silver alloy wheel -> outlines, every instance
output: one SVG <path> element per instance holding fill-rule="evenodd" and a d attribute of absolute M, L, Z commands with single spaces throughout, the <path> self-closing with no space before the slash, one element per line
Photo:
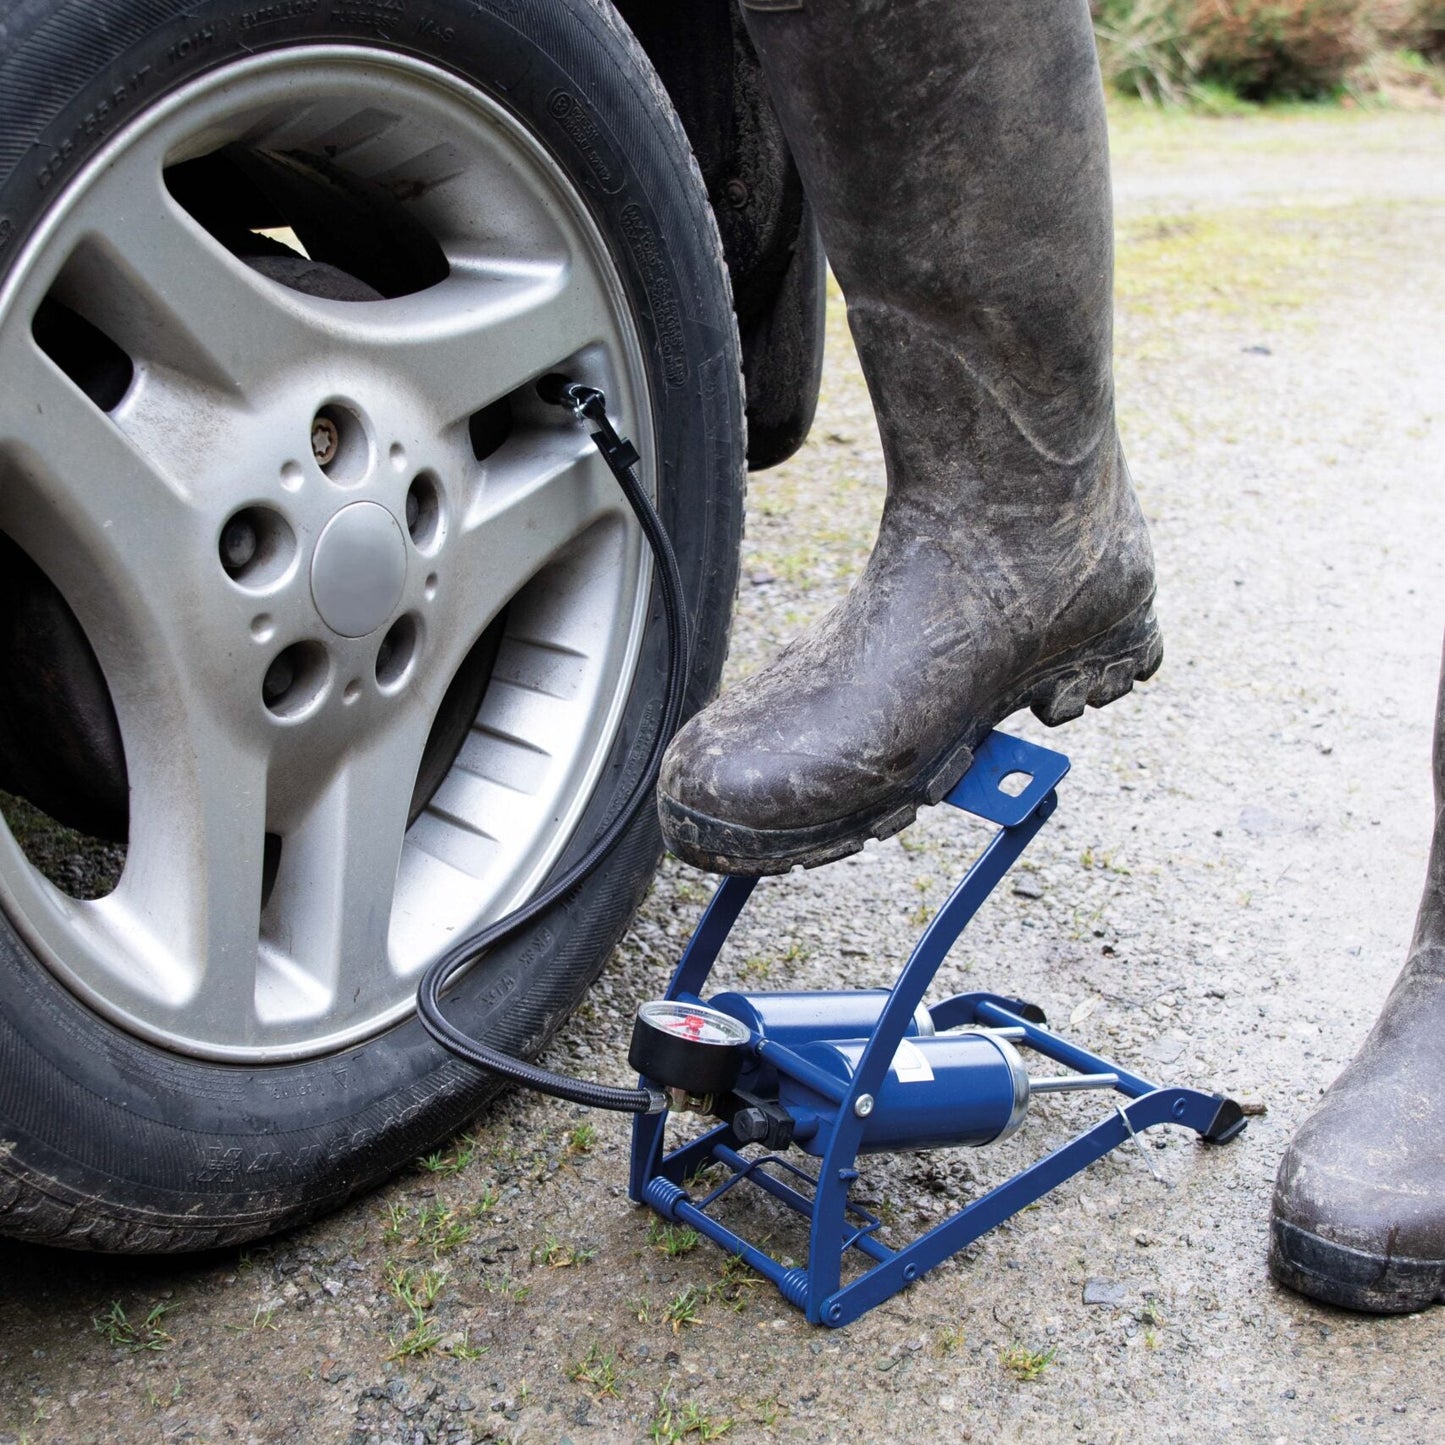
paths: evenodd
<path fill-rule="evenodd" d="M 266 54 L 185 87 L 120 134 L 69 184 L 0 292 L 0 524 L 46 571 L 79 617 L 107 677 L 124 741 L 131 791 L 127 864 L 109 896 L 83 903 L 52 887 L 0 827 L 0 906 L 45 963 L 98 1011 L 148 1040 L 197 1056 L 248 1063 L 316 1056 L 368 1036 L 409 1012 L 418 975 L 446 944 L 524 899 L 557 859 L 596 783 L 632 680 L 645 619 L 649 573 L 637 529 L 582 427 L 534 400 L 531 382 L 558 368 L 604 388 L 617 423 L 638 441 L 647 484 L 655 473 L 644 366 L 619 279 L 593 223 L 553 160 L 505 109 L 439 69 L 389 53 L 341 46 Z M 164 170 L 233 142 L 274 152 L 314 152 L 401 195 L 442 248 L 451 274 L 416 294 L 368 302 L 324 300 L 275 283 L 225 249 L 172 198 Z M 31 321 L 46 296 L 74 305 L 131 357 L 135 378 L 110 413 L 93 403 L 35 343 Z M 479 637 L 505 610 L 505 631 L 481 709 L 442 785 L 408 829 L 417 770 L 443 695 Z M 482 462 L 472 453 L 469 419 L 503 396 L 514 399 L 511 436 Z"/>

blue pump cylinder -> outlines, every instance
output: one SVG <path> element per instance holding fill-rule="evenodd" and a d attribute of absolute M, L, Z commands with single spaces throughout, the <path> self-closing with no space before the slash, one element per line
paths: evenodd
<path fill-rule="evenodd" d="M 855 990 L 857 991 L 721 993 L 706 1001 L 709 1006 L 738 1019 L 759 1036 L 790 1047 L 813 1041 L 861 1038 L 872 1033 L 890 996 L 889 989 Z M 910 1037 L 933 1035 L 934 1025 L 926 1007 L 920 1004 L 905 1032 Z"/>
<path fill-rule="evenodd" d="M 903 1039 L 863 1122 L 860 1153 L 896 1152 L 989 1144 L 1009 1137 L 1024 1121 L 1030 1096 L 1029 1076 L 1020 1056 L 1008 1041 L 986 1032 L 963 1032 Z M 779 1101 L 796 1119 L 795 1142 L 811 1155 L 822 1156 L 837 1120 L 838 1106 L 779 1067 Z M 846 1083 L 851 1081 L 869 1041 L 865 1039 L 804 1042 L 795 1048 L 801 1058 Z"/>

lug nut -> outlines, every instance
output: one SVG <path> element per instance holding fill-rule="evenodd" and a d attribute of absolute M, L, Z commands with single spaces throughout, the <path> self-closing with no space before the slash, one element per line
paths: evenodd
<path fill-rule="evenodd" d="M 259 538 L 255 527 L 250 519 L 243 514 L 233 518 L 224 525 L 220 540 L 220 556 L 223 567 L 230 576 L 235 576 L 249 566 L 256 556 L 259 546 Z"/>
<path fill-rule="evenodd" d="M 313 420 L 311 432 L 311 442 L 314 458 L 319 465 L 324 468 L 334 461 L 340 448 L 340 431 L 335 421 L 323 414 L 318 414 Z"/>

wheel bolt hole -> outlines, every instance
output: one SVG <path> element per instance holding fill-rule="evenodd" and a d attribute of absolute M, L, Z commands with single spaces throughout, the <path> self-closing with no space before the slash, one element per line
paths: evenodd
<path fill-rule="evenodd" d="M 372 445 L 367 428 L 360 414 L 350 406 L 335 402 L 323 406 L 316 413 L 311 424 L 310 445 L 312 457 L 321 469 L 332 481 L 342 485 L 352 485 L 363 480 L 370 470 L 372 463 Z"/>
<path fill-rule="evenodd" d="M 294 643 L 283 650 L 270 662 L 262 683 L 262 700 L 269 711 L 279 717 L 294 717 L 308 708 L 324 688 L 328 671 L 326 653 L 320 645 L 312 642 Z"/>
<path fill-rule="evenodd" d="M 291 690 L 295 681 L 295 669 L 293 660 L 288 654 L 284 653 L 272 662 L 263 681 L 263 698 L 268 707 L 274 707 L 281 702 Z"/>
<path fill-rule="evenodd" d="M 263 588 L 281 577 L 291 564 L 295 551 L 295 537 L 290 526 L 279 513 L 267 507 L 255 506 L 241 509 L 230 516 L 222 526 L 218 541 L 218 555 L 222 568 L 231 580 L 249 589 Z"/>
<path fill-rule="evenodd" d="M 442 509 L 440 489 L 435 478 L 430 473 L 421 473 L 412 482 L 406 497 L 405 514 L 407 529 L 416 547 L 425 552 L 434 551 L 441 541 Z"/>
<path fill-rule="evenodd" d="M 397 620 L 387 632 L 378 649 L 375 667 L 377 683 L 384 688 L 392 688 L 401 683 L 409 671 L 416 656 L 420 634 L 416 619 L 408 613 Z"/>

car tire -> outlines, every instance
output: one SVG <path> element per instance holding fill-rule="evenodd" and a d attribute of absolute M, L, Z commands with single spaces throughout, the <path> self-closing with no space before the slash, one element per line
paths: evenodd
<path fill-rule="evenodd" d="M 667 644 L 636 528 L 588 481 L 600 519 L 563 541 L 505 605 L 488 602 L 472 552 L 447 562 L 446 547 L 508 476 L 575 442 L 567 415 L 543 416 L 528 379 L 561 363 L 613 386 L 618 422 L 636 438 L 682 567 L 694 637 L 688 712 L 713 693 L 722 671 L 741 540 L 744 436 L 736 330 L 714 222 L 686 141 L 649 63 L 610 7 L 591 0 L 355 0 L 21 0 L 0 17 L 0 359 L 9 395 L 60 403 L 54 432 L 12 403 L 0 429 L 0 533 L 55 590 L 59 657 L 39 691 L 29 626 L 0 627 L 0 707 L 30 721 L 47 778 L 16 777 L 16 742 L 6 786 L 39 801 L 81 793 L 80 822 L 118 809 L 130 849 L 113 892 L 89 901 L 44 878 L 13 798 L 0 831 L 0 1233 L 61 1246 L 130 1252 L 197 1251 L 267 1235 L 336 1207 L 459 1129 L 498 1088 L 428 1039 L 404 998 L 446 931 L 422 917 L 404 965 L 369 963 L 370 1002 L 351 999 L 345 938 L 372 896 L 335 882 L 338 971 L 287 983 L 306 960 L 280 957 L 330 876 L 397 847 L 402 863 L 380 947 L 435 902 L 463 929 L 504 912 L 584 853 L 640 775 L 661 707 Z M 532 1057 L 568 1016 L 635 914 L 662 853 L 655 815 L 645 808 L 603 867 L 524 934 L 475 964 L 448 997 L 457 1024 L 502 1051 Z M 257 459 L 255 484 L 228 479 L 267 407 L 280 417 L 309 378 L 296 358 L 247 354 L 252 321 L 234 311 L 235 335 L 184 314 L 189 281 L 146 283 L 156 259 L 126 247 L 150 222 L 103 197 L 167 125 L 164 181 L 229 284 L 326 337 L 332 367 L 313 401 L 338 427 L 285 469 Z M 480 786 L 457 770 L 504 727 L 487 721 L 499 688 L 547 690 L 528 669 L 576 647 L 514 635 L 565 611 L 599 648 L 572 752 L 562 748 L 539 813 L 501 884 L 465 871 L 486 819 L 456 821 L 435 799 Z M 432 365 L 414 337 L 460 327 L 447 285 L 542 286 L 525 244 L 565 256 L 600 330 L 552 357 L 532 334 L 499 329 L 477 366 L 517 366 L 499 441 L 485 434 L 498 400 L 401 435 L 389 419 L 433 397 L 395 357 Z M 379 818 L 335 802 L 311 777 L 369 747 L 357 710 L 384 720 L 388 706 L 431 718 L 414 798 Z M 187 522 L 173 536 L 145 499 L 97 521 L 64 469 L 94 425 L 124 433 L 124 460 L 158 447 Z M 204 931 L 231 903 L 222 883 L 230 803 L 247 819 L 234 871 L 259 929 L 260 963 L 241 957 L 243 984 L 196 1004 L 229 977 L 214 958 L 188 961 L 165 935 L 167 908 Z M 338 519 L 386 539 L 359 602 L 318 561 Z M 216 164 L 235 176 L 297 227 L 254 226 L 212 185 L 197 209 L 174 167 Z M 410 849 L 430 827 L 447 883 L 404 893 Z M 228 529 L 243 512 L 253 525 L 235 555 L 280 556 L 270 570 L 230 571 Z M 271 772 L 227 783 L 207 761 L 265 750 Z M 465 637 L 456 612 L 427 612 L 450 589 L 485 601 Z M 321 460 L 360 418 L 350 475 Z M 115 802 L 114 764 L 101 786 L 109 726 L 130 768 Z M 354 382 L 344 342 L 382 317 Z M 337 222 L 321 253 L 294 240 L 322 212 Z M 294 812 L 300 842 L 270 845 L 273 807 Z M 364 571 L 367 541 L 328 552 L 342 573 Z M 412 126 L 404 163 L 363 160 Z M 73 360 L 77 334 L 88 357 L 120 367 L 117 386 Z M 415 474 L 413 455 L 462 456 L 465 485 L 439 463 Z M 61 315 L 71 340 L 48 342 L 40 310 Z M 164 643 L 144 632 L 165 597 Z M 84 693 L 87 667 L 108 685 L 108 698 Z M 357 783 L 386 771 L 380 743 Z M 211 735 L 281 740 L 222 746 Z M 353 398 L 376 385 L 376 415 Z M 71 693 L 89 699 L 88 736 Z M 219 255 L 229 245 L 255 281 Z M 510 774 L 486 787 L 526 791 Z"/>

